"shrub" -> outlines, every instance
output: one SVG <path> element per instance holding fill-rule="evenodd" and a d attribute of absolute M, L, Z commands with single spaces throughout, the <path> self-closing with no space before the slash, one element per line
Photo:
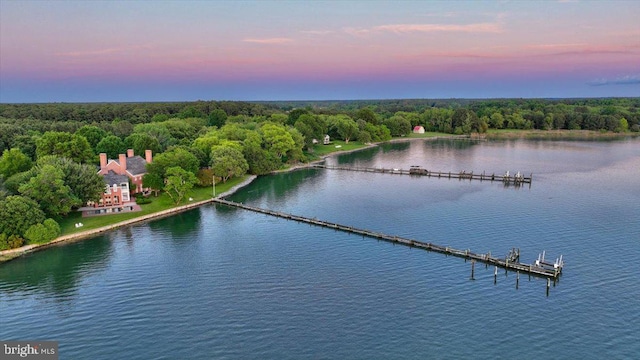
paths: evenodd
<path fill-rule="evenodd" d="M 52 219 L 47 219 L 42 223 L 33 225 L 25 232 L 25 236 L 30 243 L 35 244 L 39 244 L 46 243 L 56 238 L 60 233 L 60 227 L 57 222 Z"/>
<path fill-rule="evenodd" d="M 21 247 L 24 243 L 24 239 L 17 235 L 11 235 L 9 236 L 3 233 L 0 233 L 0 250 L 6 250 Z"/>
<path fill-rule="evenodd" d="M 152 199 L 147 197 L 139 196 L 140 197 L 136 197 L 135 200 L 136 204 L 140 205 L 144 204 L 148 204 L 152 202 Z"/>

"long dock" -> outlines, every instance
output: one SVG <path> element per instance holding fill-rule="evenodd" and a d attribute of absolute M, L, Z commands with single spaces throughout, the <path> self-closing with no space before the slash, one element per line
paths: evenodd
<path fill-rule="evenodd" d="M 341 170 L 374 173 L 392 174 L 403 175 L 421 176 L 465 180 L 498 181 L 507 184 L 513 184 L 517 185 L 526 184 L 531 184 L 532 178 L 532 174 L 527 177 L 518 173 L 512 175 L 508 172 L 502 175 L 493 173 L 491 174 L 468 172 L 464 171 L 456 172 L 431 171 L 417 166 L 413 166 L 409 169 L 391 168 L 378 168 L 356 167 L 349 167 L 319 164 L 315 164 L 311 167 L 335 170 Z"/>
<path fill-rule="evenodd" d="M 561 274 L 563 265 L 562 260 L 550 263 L 544 261 L 544 255 L 533 264 L 525 264 L 519 262 L 520 253 L 518 249 L 514 249 L 504 258 L 493 257 L 490 253 L 486 254 L 480 254 L 472 252 L 469 250 L 461 250 L 407 238 L 395 236 L 325 221 L 266 209 L 251 206 L 218 198 L 211 199 L 215 203 L 286 219 L 328 228 L 404 245 L 475 261 L 502 268 L 520 273 L 541 277 L 553 279 L 557 279 Z"/>

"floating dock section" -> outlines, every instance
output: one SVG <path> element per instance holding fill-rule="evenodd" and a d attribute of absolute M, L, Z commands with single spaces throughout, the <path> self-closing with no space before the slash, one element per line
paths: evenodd
<path fill-rule="evenodd" d="M 218 198 L 214 198 L 212 202 L 224 205 L 282 218 L 324 227 L 386 241 L 426 250 L 454 256 L 495 266 L 497 271 L 498 267 L 517 272 L 550 279 L 557 279 L 562 272 L 563 264 L 561 258 L 554 263 L 547 263 L 544 259 L 544 255 L 537 261 L 533 264 L 519 263 L 520 253 L 519 249 L 512 249 L 505 258 L 492 257 L 491 253 L 485 254 L 474 253 L 469 250 L 460 250 L 430 243 L 396 236 L 324 221 L 320 220 L 251 206 Z"/>
<path fill-rule="evenodd" d="M 522 184 L 531 184 L 532 178 L 532 174 L 527 177 L 519 172 L 512 174 L 508 171 L 501 175 L 469 172 L 465 171 L 457 172 L 453 172 L 431 171 L 418 166 L 413 166 L 409 169 L 391 168 L 375 168 L 338 166 L 319 164 L 315 164 L 310 167 L 334 170 L 341 170 L 374 173 L 394 174 L 403 175 L 421 176 L 465 180 L 498 181 L 507 184 L 521 185 Z"/>

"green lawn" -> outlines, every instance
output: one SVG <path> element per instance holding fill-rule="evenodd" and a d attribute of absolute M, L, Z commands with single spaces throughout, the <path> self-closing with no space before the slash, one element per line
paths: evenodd
<path fill-rule="evenodd" d="M 630 136 L 638 136 L 638 133 L 620 133 L 603 131 L 581 130 L 535 130 L 499 129 L 489 129 L 486 134 L 486 138 L 497 139 L 514 139 L 521 138 L 532 139 L 577 140 L 588 140 L 596 138 L 604 139 L 609 138 L 614 138 Z"/>
<path fill-rule="evenodd" d="M 332 153 L 342 151 L 346 151 L 353 150 L 365 147 L 366 145 L 360 142 L 354 141 L 350 141 L 348 144 L 341 140 L 334 140 L 328 145 L 318 144 L 314 145 L 314 151 L 312 155 L 320 157 Z M 341 146 L 337 149 L 336 146 Z"/>
<path fill-rule="evenodd" d="M 210 199 L 213 194 L 212 187 L 199 187 L 193 189 L 186 199 L 180 205 L 175 205 L 171 199 L 163 192 L 157 197 L 151 196 L 152 202 L 148 204 L 141 205 L 142 211 L 110 215 L 106 215 L 83 218 L 80 212 L 74 212 L 65 218 L 59 221 L 62 231 L 61 235 L 66 235 L 110 225 L 119 222 L 154 213 L 189 203 L 188 198 L 190 195 L 194 202 Z M 232 187 L 242 182 L 246 177 L 231 179 L 225 183 L 220 183 L 216 185 L 216 195 L 229 190 Z M 79 228 L 75 228 L 75 224 L 82 221 L 83 227 Z"/>
<path fill-rule="evenodd" d="M 351 141 L 347 144 L 341 140 L 333 140 L 331 144 L 327 145 L 319 144 L 314 145 L 314 152 L 307 154 L 310 160 L 314 160 L 326 155 L 337 152 L 354 150 L 366 147 L 367 145 L 357 141 Z M 395 137 L 391 140 L 403 139 L 424 138 L 429 138 L 441 136 L 451 136 L 452 134 L 433 132 L 426 132 L 423 134 L 418 134 L 410 133 L 409 135 L 402 137 Z M 338 148 L 335 146 L 341 146 Z"/>
<path fill-rule="evenodd" d="M 426 132 L 422 134 L 411 133 L 405 137 L 409 138 L 428 138 L 442 136 L 450 136 L 453 134 L 434 132 Z M 396 139 L 400 139 L 403 137 L 396 137 L 398 138 L 393 138 Z"/>

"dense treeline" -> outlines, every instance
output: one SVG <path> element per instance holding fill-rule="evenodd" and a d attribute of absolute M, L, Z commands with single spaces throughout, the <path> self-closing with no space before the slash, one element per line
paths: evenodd
<path fill-rule="evenodd" d="M 162 190 L 178 204 L 193 186 L 211 186 L 214 178 L 224 181 L 246 173 L 265 174 L 289 164 L 306 161 L 327 133 L 332 139 L 365 143 L 383 141 L 410 133 L 415 125 L 422 125 L 428 131 L 459 134 L 482 133 L 490 129 L 582 129 L 619 132 L 640 131 L 640 98 L 576 99 L 554 100 L 525 99 L 483 100 L 412 100 L 289 102 L 226 102 L 204 101 L 183 103 L 61 104 L 0 104 L 0 249 L 19 246 L 25 242 L 35 243 L 47 241 L 59 234 L 58 220 L 89 201 L 97 201 L 104 188 L 102 178 L 96 174 L 99 153 L 105 153 L 112 159 L 132 148 L 137 155 L 150 148 L 155 155 L 143 180 L 144 185 L 158 193 Z"/>

